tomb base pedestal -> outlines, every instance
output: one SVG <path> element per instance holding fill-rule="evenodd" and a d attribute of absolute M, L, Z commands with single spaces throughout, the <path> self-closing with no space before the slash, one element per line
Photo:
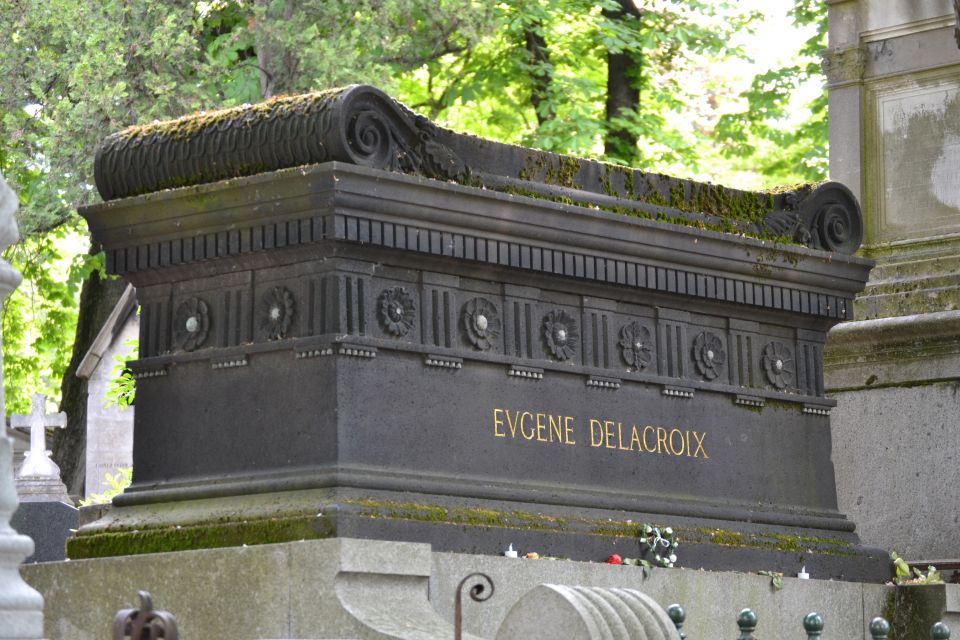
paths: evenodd
<path fill-rule="evenodd" d="M 328 488 L 116 506 L 100 520 L 82 528 L 68 543 L 68 555 L 73 559 L 177 551 L 201 548 L 264 544 L 306 539 L 353 538 L 427 542 L 439 551 L 500 555 L 511 545 L 523 555 L 532 551 L 542 556 L 582 560 L 602 561 L 612 554 L 657 562 L 641 542 L 643 523 L 672 527 L 680 543 L 677 566 L 696 569 L 780 572 L 795 576 L 804 566 L 810 575 L 833 579 L 872 582 L 888 581 L 890 572 L 886 551 L 862 547 L 854 533 L 833 529 L 781 525 L 620 510 L 451 497 L 419 493 L 348 488 Z"/>

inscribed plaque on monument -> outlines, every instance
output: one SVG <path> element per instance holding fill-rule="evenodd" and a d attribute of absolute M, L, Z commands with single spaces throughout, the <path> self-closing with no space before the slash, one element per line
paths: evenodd
<path fill-rule="evenodd" d="M 950 231 L 960 222 L 960 78 L 954 69 L 949 75 L 940 74 L 922 81 L 901 81 L 879 85 L 871 92 L 875 126 L 870 146 L 875 159 L 876 174 L 867 176 L 868 187 L 865 191 L 867 210 L 875 210 L 878 215 L 868 231 L 870 243 L 937 236 Z"/>

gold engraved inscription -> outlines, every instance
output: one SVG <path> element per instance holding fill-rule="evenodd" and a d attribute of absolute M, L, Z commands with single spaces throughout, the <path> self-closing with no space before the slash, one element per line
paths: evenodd
<path fill-rule="evenodd" d="M 493 408 L 493 436 L 499 438 L 562 445 L 576 446 L 578 442 L 578 429 L 590 435 L 581 439 L 582 443 L 591 447 L 667 456 L 709 459 L 705 444 L 707 434 L 696 430 L 647 424 L 642 426 L 637 424 L 591 417 L 583 424 L 573 416 L 528 410 L 516 410 L 505 408 Z"/>

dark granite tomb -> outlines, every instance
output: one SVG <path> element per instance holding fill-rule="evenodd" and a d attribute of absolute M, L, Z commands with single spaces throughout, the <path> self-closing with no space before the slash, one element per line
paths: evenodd
<path fill-rule="evenodd" d="M 124 130 L 106 139 L 97 156 L 97 185 L 106 202 L 81 210 L 107 255 L 108 269 L 135 284 L 142 311 L 134 444 L 134 483 L 104 519 L 83 528 L 68 548 L 72 558 L 333 536 L 429 541 L 435 548 L 497 554 L 508 546 L 574 558 L 640 555 L 639 523 L 672 525 L 681 539 L 680 566 L 797 572 L 803 564 L 815 577 L 878 580 L 888 577 L 885 553 L 859 547 L 853 524 L 837 511 L 829 418 L 832 401 L 823 395 L 822 352 L 827 329 L 852 315 L 852 297 L 863 288 L 872 262 L 852 257 L 863 235 L 859 207 L 847 189 L 833 182 L 779 193 L 744 192 L 486 141 L 440 129 L 371 87 L 358 86 Z"/>

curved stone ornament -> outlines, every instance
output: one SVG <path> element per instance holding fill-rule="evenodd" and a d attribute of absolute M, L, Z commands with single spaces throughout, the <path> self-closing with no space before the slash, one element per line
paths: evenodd
<path fill-rule="evenodd" d="M 635 638 L 647 640 L 676 640 L 678 634 L 673 622 L 664 610 L 648 595 L 633 589 L 574 586 L 551 584 L 541 584 L 520 597 L 507 614 L 495 636 L 497 640 L 521 638 L 528 640 L 541 640 L 561 638 L 565 640 L 585 640 L 623 638 Z M 548 610 L 551 615 L 543 615 Z"/>
<path fill-rule="evenodd" d="M 543 320 L 543 338 L 548 350 L 557 360 L 565 361 L 574 357 L 579 352 L 579 332 L 576 319 L 563 310 L 555 310 L 548 313 Z"/>
<path fill-rule="evenodd" d="M 698 370 L 706 380 L 713 380 L 720 376 L 722 366 L 725 361 L 725 353 L 722 340 L 716 335 L 710 332 L 701 332 L 693 341 L 693 357 Z"/>
<path fill-rule="evenodd" d="M 295 96 L 280 96 L 259 104 L 188 115 L 177 120 L 132 127 L 106 137 L 98 148 L 95 161 L 96 186 L 105 201 L 166 189 L 210 182 L 292 167 L 335 160 L 379 169 L 396 170 L 447 180 L 467 177 L 468 169 L 455 152 L 436 140 L 437 127 L 372 86 L 352 85 L 347 87 Z"/>
<path fill-rule="evenodd" d="M 378 319 L 386 332 L 396 337 L 405 336 L 413 326 L 416 315 L 416 310 L 413 298 L 404 287 L 393 287 L 383 290 L 378 299 Z"/>
<path fill-rule="evenodd" d="M 176 347 L 184 351 L 192 351 L 201 346 L 206 340 L 210 325 L 209 308 L 206 302 L 201 299 L 195 297 L 184 300 L 178 307 L 174 315 L 174 343 Z"/>
<path fill-rule="evenodd" d="M 620 338 L 619 344 L 622 358 L 627 365 L 638 370 L 643 370 L 649 365 L 652 359 L 653 347 L 653 341 L 649 329 L 635 320 L 621 327 L 619 334 Z"/>
<path fill-rule="evenodd" d="M 859 249 L 863 239 L 863 221 L 861 209 L 856 199 L 846 186 L 836 182 L 826 182 L 818 185 L 807 187 L 777 195 L 779 208 L 764 218 L 763 223 L 769 233 L 788 237 L 811 248 L 851 255 Z"/>
<path fill-rule="evenodd" d="M 262 297 L 260 306 L 261 328 L 266 334 L 269 340 L 277 340 L 285 338 L 292 322 L 296 308 L 295 300 L 291 291 L 285 287 L 275 286 L 266 292 Z"/>
<path fill-rule="evenodd" d="M 765 345 L 762 355 L 762 362 L 766 377 L 770 384 L 781 390 L 793 385 L 795 378 L 795 362 L 792 351 L 787 345 L 778 341 L 772 341 Z"/>
<path fill-rule="evenodd" d="M 485 298 L 476 297 L 464 304 L 462 315 L 462 322 L 465 334 L 470 343 L 478 350 L 485 351 L 492 349 L 501 335 L 502 327 L 502 321 L 495 305 Z"/>

